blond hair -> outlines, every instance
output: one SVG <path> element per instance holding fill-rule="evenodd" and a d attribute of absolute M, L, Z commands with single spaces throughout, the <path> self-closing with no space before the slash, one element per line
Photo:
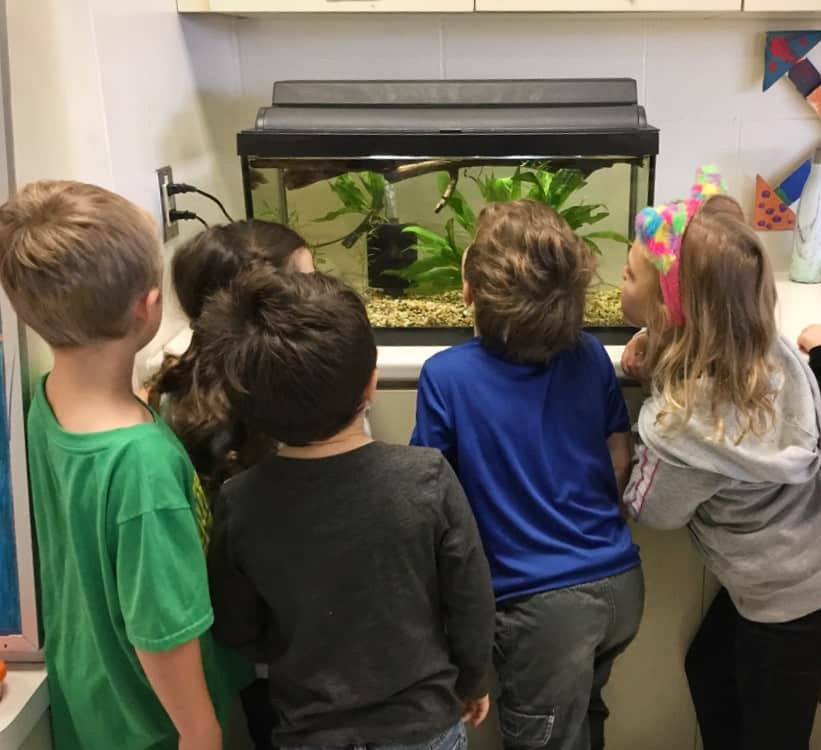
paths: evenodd
<path fill-rule="evenodd" d="M 475 238 L 464 261 L 464 277 L 470 286 L 475 306 L 476 325 L 483 341 L 515 361 L 546 362 L 560 352 L 577 344 L 582 326 L 586 291 L 595 269 L 593 257 L 588 247 L 570 228 L 566 221 L 547 205 L 531 200 L 489 204 L 480 212 Z"/>
<path fill-rule="evenodd" d="M 725 407 L 731 407 L 737 416 L 737 431 L 731 437 L 738 444 L 748 432 L 761 436 L 770 426 L 774 417 L 774 365 L 770 356 L 777 335 L 775 320 L 776 291 L 771 267 L 765 251 L 754 231 L 745 223 L 743 213 L 737 202 L 726 196 L 717 196 L 708 200 L 693 218 L 684 235 L 680 258 L 680 284 L 685 321 L 683 326 L 666 327 L 659 314 L 648 322 L 651 343 L 649 353 L 654 387 L 665 403 L 659 418 L 675 426 L 685 425 L 696 410 L 706 410 L 715 440 L 724 440 L 727 429 L 723 415 Z"/>
<path fill-rule="evenodd" d="M 160 246 L 155 224 L 148 214 L 124 198 L 97 186 L 69 181 L 39 181 L 27 185 L 0 208 L 0 280 L 20 318 L 54 347 L 70 347 L 126 336 L 129 326 L 128 313 L 136 298 L 159 284 L 161 272 Z"/>

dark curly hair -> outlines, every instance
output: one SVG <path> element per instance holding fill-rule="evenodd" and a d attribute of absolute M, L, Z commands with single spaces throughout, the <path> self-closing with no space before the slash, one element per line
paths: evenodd
<path fill-rule="evenodd" d="M 257 266 L 239 274 L 226 289 L 210 298 L 195 326 L 195 334 L 203 337 L 203 361 L 217 363 L 225 379 L 225 391 L 233 406 L 253 430 L 295 447 L 331 438 L 351 423 L 364 408 L 363 396 L 376 368 L 377 350 L 365 307 L 357 293 L 338 279 L 319 273 L 277 273 L 271 267 Z"/>
<path fill-rule="evenodd" d="M 209 228 L 197 235 L 177 251 L 172 262 L 173 286 L 181 307 L 191 322 L 194 332 L 188 349 L 180 357 L 167 355 L 161 368 L 149 385 L 149 401 L 155 408 L 159 408 L 186 449 L 206 490 L 211 494 L 230 476 L 251 465 L 276 446 L 271 440 L 252 433 L 234 412 L 224 392 L 224 379 L 217 364 L 202 355 L 203 341 L 196 324 L 208 299 L 229 285 L 241 270 L 258 265 L 278 270 L 287 269 L 295 251 L 307 247 L 306 241 L 297 233 L 284 225 L 252 219 Z"/>

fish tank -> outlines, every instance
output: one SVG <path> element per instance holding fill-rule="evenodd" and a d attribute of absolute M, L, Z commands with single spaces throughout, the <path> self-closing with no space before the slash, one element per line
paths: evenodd
<path fill-rule="evenodd" d="M 259 110 L 255 127 L 237 134 L 247 217 L 286 223 L 306 238 L 318 269 L 342 278 L 361 293 L 381 345 L 450 345 L 472 336 L 472 312 L 462 304 L 460 270 L 462 253 L 470 243 L 479 211 L 489 202 L 528 198 L 550 204 L 590 246 L 599 263 L 588 293 L 584 326 L 607 343 L 623 343 L 634 332 L 622 318 L 620 302 L 622 272 L 633 231 L 633 218 L 638 210 L 652 202 L 659 131 L 648 123 L 633 79 L 592 79 L 417 81 L 286 81 L 274 83 L 272 104 Z"/>

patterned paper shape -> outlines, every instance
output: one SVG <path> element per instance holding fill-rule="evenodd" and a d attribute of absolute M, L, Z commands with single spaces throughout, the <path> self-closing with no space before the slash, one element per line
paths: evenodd
<path fill-rule="evenodd" d="M 796 215 L 771 186 L 760 174 L 756 176 L 756 202 L 754 214 L 754 228 L 759 231 L 778 231 L 794 229 L 796 221 Z"/>
<path fill-rule="evenodd" d="M 795 170 L 777 187 L 775 191 L 782 201 L 788 205 L 792 204 L 800 198 L 802 192 L 811 170 L 811 159 L 804 162 Z"/>
<path fill-rule="evenodd" d="M 765 67 L 763 83 L 763 91 L 767 90 L 778 80 L 786 74 L 812 50 L 821 40 L 821 31 L 807 30 L 809 31 L 774 31 L 767 34 L 765 57 Z"/>
<path fill-rule="evenodd" d="M 807 102 L 813 107 L 818 115 L 821 116 L 821 87 L 820 87 L 806 97 Z"/>
<path fill-rule="evenodd" d="M 811 61 L 805 58 L 796 63 L 789 71 L 788 76 L 802 96 L 806 98 L 821 86 L 821 75 Z"/>

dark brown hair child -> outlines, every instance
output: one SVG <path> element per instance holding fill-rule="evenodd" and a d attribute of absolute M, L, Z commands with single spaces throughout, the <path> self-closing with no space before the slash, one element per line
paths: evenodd
<path fill-rule="evenodd" d="M 261 265 L 242 275 L 209 301 L 194 330 L 206 342 L 202 354 L 221 364 L 229 401 L 250 427 L 281 443 L 277 452 L 227 482 L 220 493 L 209 565 L 218 639 L 269 662 L 271 712 L 276 718 L 272 740 L 276 747 L 422 745 L 449 750 L 463 750 L 466 743 L 461 717 L 477 725 L 486 714 L 493 621 L 493 602 L 488 570 L 475 522 L 453 471 L 438 451 L 374 442 L 364 431 L 364 411 L 376 388 L 376 346 L 364 307 L 356 293 L 338 280 L 319 274 L 279 274 Z"/>
<path fill-rule="evenodd" d="M 257 437 L 249 435 L 243 424 L 234 418 L 220 385 L 218 363 L 199 357 L 201 346 L 198 336 L 193 336 L 188 349 L 179 357 L 167 356 L 159 372 L 150 383 L 150 402 L 160 411 L 186 448 L 207 491 L 213 495 L 226 478 L 252 464 L 262 447 Z M 199 317 L 208 297 L 227 286 L 240 271 L 254 264 L 263 264 L 279 270 L 310 272 L 314 270 L 312 256 L 301 236 L 283 224 L 251 219 L 206 229 L 183 246 L 175 253 L 171 268 L 174 290 L 183 311 L 193 324 Z"/>

